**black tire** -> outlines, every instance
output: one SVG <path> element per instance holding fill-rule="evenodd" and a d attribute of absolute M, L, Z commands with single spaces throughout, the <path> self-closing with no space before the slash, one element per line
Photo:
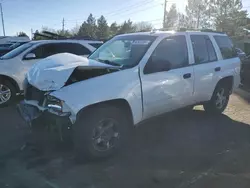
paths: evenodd
<path fill-rule="evenodd" d="M 16 97 L 17 91 L 15 87 L 10 81 L 6 80 L 0 80 L 0 85 L 2 85 L 10 90 L 11 94 L 10 99 L 3 103 L 2 104 L 0 100 L 0 107 L 4 107 L 9 105 L 13 103 L 15 101 Z"/>
<path fill-rule="evenodd" d="M 228 104 L 230 95 L 230 90 L 229 86 L 225 83 L 221 83 L 217 85 L 215 89 L 212 97 L 210 101 L 206 102 L 203 106 L 205 110 L 206 111 L 210 113 L 217 114 L 221 114 L 226 108 Z M 217 101 L 218 99 L 218 93 L 222 92 L 223 89 L 224 91 L 224 96 L 225 98 L 221 105 L 218 105 Z"/>
<path fill-rule="evenodd" d="M 128 119 L 126 115 L 118 108 L 114 106 L 106 105 L 99 105 L 89 109 L 81 113 L 79 117 L 73 127 L 73 139 L 77 160 L 94 160 L 104 158 L 112 155 L 118 150 L 123 147 L 127 140 L 129 132 L 130 127 Z M 115 136 L 114 146 L 109 149 L 105 151 L 101 151 L 96 148 L 96 141 L 93 137 L 95 131 L 99 126 L 100 122 L 105 121 L 105 119 L 109 120 L 111 119 L 115 121 L 115 125 L 117 133 L 120 137 L 116 140 Z"/>

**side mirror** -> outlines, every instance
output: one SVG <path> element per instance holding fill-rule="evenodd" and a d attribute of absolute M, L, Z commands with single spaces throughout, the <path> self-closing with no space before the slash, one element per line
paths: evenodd
<path fill-rule="evenodd" d="M 156 56 L 152 56 L 147 63 L 144 69 L 144 74 L 149 74 L 159 72 L 169 71 L 171 68 L 171 63 L 165 59 L 160 58 Z"/>
<path fill-rule="evenodd" d="M 25 57 L 25 59 L 32 59 L 36 58 L 36 55 L 33 53 L 28 53 Z"/>

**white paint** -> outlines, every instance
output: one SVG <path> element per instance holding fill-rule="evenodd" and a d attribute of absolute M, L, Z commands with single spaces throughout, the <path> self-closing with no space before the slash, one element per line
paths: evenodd
<path fill-rule="evenodd" d="M 122 99 L 126 100 L 129 104 L 131 108 L 133 116 L 134 122 L 137 123 L 142 120 L 142 110 L 140 81 L 138 75 L 138 67 L 134 68 L 120 71 L 97 77 L 73 84 L 56 91 L 52 92 L 50 95 L 54 96 L 60 99 L 65 101 L 65 102 L 71 110 L 72 114 L 75 115 L 83 108 L 90 105 L 105 101 L 116 99 Z"/>
<path fill-rule="evenodd" d="M 94 69 L 94 68 L 113 67 L 113 66 L 105 64 L 92 60 L 87 59 L 87 58 L 67 53 L 63 53 L 61 54 L 57 54 L 44 59 L 34 64 L 28 73 L 27 76 L 29 83 L 34 86 L 40 90 L 44 91 L 57 90 L 64 86 L 70 75 L 71 75 L 75 68 L 80 66 L 82 67 L 86 67 Z"/>
<path fill-rule="evenodd" d="M 10 59 L 0 60 L 0 76 L 2 75 L 7 76 L 11 78 L 16 82 L 19 87 L 20 90 L 23 90 L 23 82 L 27 73 L 33 65 L 41 59 L 35 59 L 25 60 L 24 57 L 30 52 L 40 46 L 45 44 L 58 43 L 78 43 L 82 45 L 88 49 L 92 52 L 96 49 L 94 47 L 89 44 L 94 43 L 103 43 L 99 41 L 78 40 L 44 40 L 40 41 L 33 41 L 29 43 L 34 45 L 30 47 L 15 57 Z"/>
<path fill-rule="evenodd" d="M 51 90 L 51 85 L 51 81 L 55 82 L 54 89 L 59 89 L 49 94 L 64 101 L 68 109 L 74 118 L 80 110 L 90 105 L 115 99 L 121 99 L 127 101 L 132 111 L 134 125 L 147 118 L 190 105 L 210 100 L 216 85 L 220 79 L 229 76 L 234 76 L 234 88 L 238 87 L 240 78 L 239 74 L 240 66 L 240 62 L 239 58 L 234 58 L 227 60 L 222 59 L 219 49 L 214 40 L 212 42 L 215 48 L 218 57 L 218 61 L 211 63 L 195 65 L 192 44 L 189 36 L 191 33 L 194 35 L 207 35 L 211 38 L 214 33 L 197 32 L 180 32 L 176 33 L 164 32 L 157 32 L 153 33 L 137 33 L 140 35 L 155 35 L 157 38 L 150 47 L 138 65 L 129 69 L 122 70 L 101 76 L 89 79 L 61 88 L 75 67 L 79 66 L 83 66 L 87 69 L 99 67 L 104 67 L 109 66 L 96 62 L 91 63 L 91 61 L 84 58 L 69 56 L 66 54 L 62 55 L 60 54 L 41 61 L 29 74 L 29 81 L 35 86 L 43 90 Z M 189 66 L 168 71 L 144 75 L 143 70 L 149 58 L 158 44 L 165 38 L 171 35 L 185 35 L 188 48 L 189 62 Z M 191 78 L 185 79 L 182 76 L 187 73 L 191 73 Z M 216 73 L 214 69 L 219 65 L 222 71 Z M 71 57 L 74 61 L 70 61 Z M 223 34 L 215 34 L 218 35 L 225 35 Z"/>

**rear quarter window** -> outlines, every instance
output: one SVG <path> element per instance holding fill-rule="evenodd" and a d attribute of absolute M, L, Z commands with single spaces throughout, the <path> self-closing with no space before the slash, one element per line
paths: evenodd
<path fill-rule="evenodd" d="M 237 54 L 237 53 L 234 46 L 232 42 L 229 38 L 230 37 L 224 36 L 214 36 L 215 39 L 218 46 L 219 46 L 223 59 L 229 59 L 231 58 L 238 57 Z"/>

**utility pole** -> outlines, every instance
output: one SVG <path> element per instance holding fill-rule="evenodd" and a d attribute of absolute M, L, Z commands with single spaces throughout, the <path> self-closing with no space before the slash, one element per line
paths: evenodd
<path fill-rule="evenodd" d="M 31 40 L 33 40 L 33 29 L 31 27 L 31 34 L 30 37 L 31 35 Z"/>
<path fill-rule="evenodd" d="M 65 19 L 63 17 L 62 26 L 62 31 L 64 32 L 65 23 Z"/>
<path fill-rule="evenodd" d="M 0 3 L 0 7 L 1 15 L 2 22 L 3 34 L 5 37 L 5 32 L 4 21 L 2 7 L 2 3 Z"/>
<path fill-rule="evenodd" d="M 198 5 L 198 13 L 197 24 L 196 28 L 197 26 L 197 29 L 199 29 L 200 15 L 200 11 L 201 7 L 202 6 Z"/>
<path fill-rule="evenodd" d="M 163 29 L 165 27 L 166 19 L 166 10 L 167 4 L 167 0 L 164 0 L 164 11 L 163 24 Z"/>

